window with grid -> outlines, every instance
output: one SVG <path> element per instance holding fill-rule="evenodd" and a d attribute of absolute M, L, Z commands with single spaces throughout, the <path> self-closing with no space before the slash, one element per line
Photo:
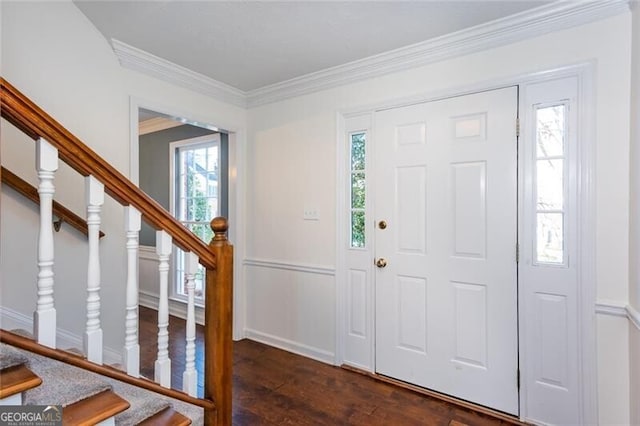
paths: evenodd
<path fill-rule="evenodd" d="M 174 168 L 174 213 L 177 219 L 207 244 L 211 241 L 213 235 L 210 226 L 211 219 L 220 215 L 220 145 L 218 139 L 214 138 L 211 141 L 185 144 L 179 143 L 173 146 Z M 175 264 L 176 281 L 175 296 L 186 296 L 184 269 L 185 261 L 184 251 L 177 249 Z M 195 295 L 197 299 L 204 299 L 204 268 L 199 266 L 195 282 Z"/>

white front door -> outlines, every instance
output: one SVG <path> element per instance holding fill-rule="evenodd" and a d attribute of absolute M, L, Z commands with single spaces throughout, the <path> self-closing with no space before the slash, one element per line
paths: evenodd
<path fill-rule="evenodd" d="M 512 414 L 518 414 L 517 266 L 516 259 L 517 229 L 517 87 L 511 87 L 377 112 L 375 116 L 375 254 L 377 261 L 375 280 L 376 372 L 391 377 Z"/>

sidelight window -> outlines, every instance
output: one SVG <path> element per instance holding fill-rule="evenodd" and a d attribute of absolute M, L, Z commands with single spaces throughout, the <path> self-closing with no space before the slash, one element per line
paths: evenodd
<path fill-rule="evenodd" d="M 366 132 L 357 132 L 350 134 L 350 204 L 350 246 L 353 248 L 364 248 L 366 243 L 365 238 L 366 222 L 365 218 L 366 196 Z"/>
<path fill-rule="evenodd" d="M 536 106 L 535 111 L 536 150 L 534 171 L 535 183 L 536 216 L 535 221 L 535 255 L 536 263 L 562 265 L 566 263 L 565 236 L 567 187 L 566 170 L 567 104 L 559 104 Z"/>

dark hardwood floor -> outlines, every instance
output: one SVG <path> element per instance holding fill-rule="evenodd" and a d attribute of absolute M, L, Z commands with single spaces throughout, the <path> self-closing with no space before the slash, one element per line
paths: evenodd
<path fill-rule="evenodd" d="M 393 385 L 381 382 L 365 375 L 332 366 L 249 340 L 234 342 L 233 423 L 237 425 L 381 425 L 389 426 L 420 425 L 443 425 L 460 426 L 509 424 L 504 421 Z M 153 367 L 157 349 L 157 311 L 140 307 L 141 373 L 147 377 L 153 378 Z M 172 388 L 182 389 L 182 374 L 184 370 L 185 343 L 184 338 L 185 321 L 171 316 L 170 321 L 170 356 L 172 363 Z M 199 374 L 199 392 L 202 396 L 203 346 L 203 329 L 198 325 L 196 344 L 197 367 Z"/>

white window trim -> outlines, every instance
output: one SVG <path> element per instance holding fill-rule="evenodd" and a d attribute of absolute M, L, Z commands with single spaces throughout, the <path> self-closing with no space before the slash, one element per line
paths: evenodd
<path fill-rule="evenodd" d="M 175 218 L 177 213 L 175 186 L 175 166 L 176 168 L 175 160 L 176 152 L 179 148 L 187 146 L 192 147 L 202 146 L 212 144 L 218 147 L 220 153 L 220 141 L 221 143 L 220 133 L 216 133 L 203 136 L 176 141 L 169 144 L 169 188 L 170 212 Z M 187 303 L 187 296 L 178 293 L 176 288 L 177 286 L 176 277 L 177 273 L 176 268 L 178 256 L 182 251 L 174 247 L 172 251 L 172 258 L 170 264 L 170 278 L 169 282 L 170 290 L 169 295 L 170 299 Z M 205 298 L 195 296 L 195 306 L 204 308 Z M 221 205 L 221 200 L 218 196 L 218 211 L 220 211 Z"/>

